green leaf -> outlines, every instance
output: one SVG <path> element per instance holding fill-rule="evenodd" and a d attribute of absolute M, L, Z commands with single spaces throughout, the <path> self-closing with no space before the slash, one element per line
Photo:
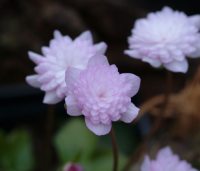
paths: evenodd
<path fill-rule="evenodd" d="M 111 151 L 104 153 L 104 155 L 101 155 L 96 158 L 90 162 L 85 163 L 83 162 L 82 164 L 85 170 L 90 171 L 111 171 L 113 166 L 113 156 Z M 124 156 L 120 155 L 119 160 L 119 166 L 118 170 L 122 170 L 123 166 L 124 167 L 126 160 L 126 158 Z"/>
<path fill-rule="evenodd" d="M 96 147 L 97 142 L 98 138 L 86 128 L 85 124 L 82 120 L 78 119 L 72 119 L 66 123 L 61 129 L 56 136 L 54 141 L 58 156 L 62 164 L 63 164 L 69 161 L 75 162 L 91 160 L 90 159 Z"/>
<path fill-rule="evenodd" d="M 0 132 L 0 157 L 1 161 L 0 162 L 0 168 L 3 168 L 3 170 L 10 171 L 28 171 L 32 170 L 33 164 L 33 159 L 32 148 L 31 139 L 28 133 L 29 132 L 27 132 L 23 130 L 19 130 L 12 132 L 10 135 L 6 136 L 3 137 L 3 134 Z"/>

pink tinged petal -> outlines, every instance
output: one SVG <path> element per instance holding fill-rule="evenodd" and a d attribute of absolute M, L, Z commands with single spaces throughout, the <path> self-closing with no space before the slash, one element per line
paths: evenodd
<path fill-rule="evenodd" d="M 140 87 L 140 85 L 141 79 L 137 76 L 133 74 L 127 73 L 123 73 L 125 74 L 120 74 L 125 77 L 127 82 L 129 82 L 129 83 L 131 86 L 131 88 L 129 92 L 129 97 L 131 97 L 135 95 L 138 91 Z"/>
<path fill-rule="evenodd" d="M 189 17 L 190 21 L 199 29 L 200 29 L 200 15 L 193 15 Z"/>
<path fill-rule="evenodd" d="M 107 44 L 103 42 L 100 43 L 94 45 L 95 50 L 96 48 L 96 53 L 99 54 L 104 54 L 106 52 L 107 48 Z"/>
<path fill-rule="evenodd" d="M 28 54 L 30 59 L 36 64 L 38 64 L 44 61 L 44 57 L 36 53 L 29 51 Z"/>
<path fill-rule="evenodd" d="M 82 70 L 76 69 L 78 68 L 68 67 L 65 75 L 66 86 L 69 93 L 70 93 L 70 92 L 73 88 L 74 84 L 78 78 L 81 71 Z"/>
<path fill-rule="evenodd" d="M 122 121 L 126 123 L 131 123 L 137 116 L 139 111 L 139 107 L 138 109 L 133 103 L 131 103 L 128 108 L 126 112 L 122 114 L 121 119 Z"/>
<path fill-rule="evenodd" d="M 92 57 L 91 57 L 88 63 L 88 68 L 89 66 L 104 65 L 109 65 L 108 61 L 106 57 L 107 56 L 101 55 L 96 55 Z"/>
<path fill-rule="evenodd" d="M 129 56 L 134 58 L 139 59 L 141 58 L 141 55 L 137 52 L 139 51 L 131 50 L 125 50 L 124 53 Z"/>
<path fill-rule="evenodd" d="M 141 167 L 141 171 L 151 171 L 151 162 L 149 158 L 149 156 L 145 156 L 144 160 Z"/>
<path fill-rule="evenodd" d="M 81 115 L 81 111 L 79 107 L 78 107 L 74 97 L 70 95 L 65 98 L 65 102 L 67 106 L 67 113 L 72 116 L 80 116 Z"/>
<path fill-rule="evenodd" d="M 51 50 L 47 47 L 42 47 L 41 51 L 42 49 L 42 54 L 46 56 L 51 53 Z"/>
<path fill-rule="evenodd" d="M 46 92 L 43 100 L 43 103 L 48 104 L 55 104 L 61 101 L 61 100 L 63 100 L 58 97 L 57 96 L 55 91 L 48 91 L 50 92 Z"/>
<path fill-rule="evenodd" d="M 46 91 L 52 91 L 53 90 L 58 86 L 54 79 L 53 78 L 50 82 L 46 83 L 41 86 L 41 90 Z"/>
<path fill-rule="evenodd" d="M 99 136 L 108 134 L 110 132 L 112 125 L 110 124 L 106 125 L 101 123 L 97 124 L 93 124 L 89 119 L 85 118 L 86 125 L 88 128 L 89 129 L 94 133 Z"/>
<path fill-rule="evenodd" d="M 38 75 L 30 75 L 32 76 L 27 76 L 26 78 L 26 82 L 33 87 L 38 88 L 42 85 L 41 84 L 38 80 Z"/>
<path fill-rule="evenodd" d="M 156 67 L 156 68 L 161 66 L 161 62 L 159 60 L 148 58 L 143 58 L 142 61 L 147 62 L 154 67 Z"/>
<path fill-rule="evenodd" d="M 92 44 L 93 43 L 92 39 L 92 35 L 90 31 L 86 31 L 84 32 L 78 36 L 75 40 L 76 41 L 88 41 Z"/>
<path fill-rule="evenodd" d="M 188 54 L 188 57 L 192 58 L 196 58 L 200 57 L 200 42 L 199 40 L 196 46 L 196 50 L 192 53 Z"/>
<path fill-rule="evenodd" d="M 63 38 L 63 36 L 60 31 L 56 30 L 55 30 L 53 34 L 55 39 L 59 39 L 58 40 Z"/>
<path fill-rule="evenodd" d="M 164 64 L 164 67 L 173 72 L 179 72 L 186 73 L 188 69 L 188 64 L 187 60 L 182 60 L 184 61 L 174 61 L 170 63 Z"/>
<path fill-rule="evenodd" d="M 166 147 L 164 148 L 163 148 L 159 151 L 157 155 L 157 159 L 166 159 L 168 157 L 172 157 L 173 155 L 173 153 L 170 147 Z"/>

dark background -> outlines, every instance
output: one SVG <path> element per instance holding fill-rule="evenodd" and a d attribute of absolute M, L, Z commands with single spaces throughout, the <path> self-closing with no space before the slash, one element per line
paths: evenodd
<path fill-rule="evenodd" d="M 122 53 L 128 47 L 127 38 L 130 34 L 131 29 L 136 18 L 144 17 L 148 12 L 159 10 L 166 5 L 178 10 L 183 11 L 187 14 L 191 15 L 200 13 L 200 4 L 198 0 L 135 0 L 61 0 L 57 1 L 47 0 L 0 0 L 0 128 L 10 131 L 17 126 L 21 126 L 28 125 L 33 132 L 36 142 L 42 140 L 43 133 L 41 130 L 44 125 L 46 106 L 42 104 L 43 92 L 28 86 L 25 82 L 25 77 L 33 73 L 34 64 L 28 59 L 27 53 L 29 50 L 40 53 L 41 46 L 48 45 L 49 41 L 53 36 L 53 31 L 56 29 L 60 30 L 64 35 L 68 35 L 74 38 L 82 32 L 86 30 L 90 30 L 94 37 L 95 42 L 105 41 L 108 45 L 107 55 L 110 63 L 116 64 L 119 68 L 120 72 L 131 72 L 138 75 L 142 78 L 141 88 L 137 98 L 138 104 L 152 96 L 163 92 L 165 85 L 164 76 L 165 78 L 165 70 L 157 70 L 151 67 L 147 64 L 131 58 Z M 200 59 L 190 60 L 190 67 L 187 74 L 173 74 L 174 80 L 173 91 L 176 92 L 185 85 L 186 81 L 191 78 L 197 68 Z M 55 108 L 59 114 L 57 117 L 66 118 L 62 102 Z"/>

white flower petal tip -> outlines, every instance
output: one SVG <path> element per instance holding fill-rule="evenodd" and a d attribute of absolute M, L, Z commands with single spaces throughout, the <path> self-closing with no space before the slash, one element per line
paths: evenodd
<path fill-rule="evenodd" d="M 157 68 L 163 66 L 167 69 L 173 72 L 178 72 L 187 73 L 187 66 L 185 62 L 181 62 L 188 57 L 200 57 L 200 20 L 200 15 L 188 16 L 184 13 L 179 11 L 174 10 L 169 7 L 164 7 L 161 11 L 149 13 L 146 18 L 138 19 L 135 24 L 132 30 L 132 35 L 128 39 L 129 49 L 124 51 L 124 53 L 133 58 L 140 59 L 141 61 L 149 63 L 153 67 Z M 176 66 L 173 64 L 176 63 Z"/>
<path fill-rule="evenodd" d="M 112 126 L 111 124 L 107 125 L 103 124 L 99 123 L 101 124 L 93 124 L 89 119 L 85 119 L 86 125 L 88 128 L 89 129 L 95 134 L 99 136 L 105 135 L 109 133 L 111 130 L 111 126 Z"/>
<path fill-rule="evenodd" d="M 98 54 L 104 54 L 106 52 L 107 48 L 107 44 L 103 42 L 97 44 L 93 47 L 95 47 Z"/>
<path fill-rule="evenodd" d="M 35 88 L 39 88 L 41 85 L 41 84 L 38 80 L 38 76 L 36 75 L 30 75 L 32 76 L 27 76 L 26 78 L 26 82 L 30 85 Z"/>
<path fill-rule="evenodd" d="M 36 53 L 29 51 L 28 50 L 28 55 L 30 59 L 31 60 L 36 64 L 37 64 L 41 63 L 44 59 L 43 56 L 40 55 Z"/>
<path fill-rule="evenodd" d="M 96 55 L 92 57 L 91 57 L 88 63 L 88 66 L 103 65 L 109 65 L 108 61 L 106 57 L 107 56 L 101 55 Z"/>
<path fill-rule="evenodd" d="M 62 39 L 63 36 L 62 35 L 60 31 L 56 30 L 55 30 L 53 34 L 55 39 Z"/>
<path fill-rule="evenodd" d="M 92 35 L 90 31 L 86 31 L 82 33 L 74 40 L 79 41 L 91 41 L 91 44 L 92 42 L 93 38 L 92 40 Z"/>
<path fill-rule="evenodd" d="M 42 47 L 42 55 L 37 54 L 33 52 L 28 52 L 29 58 L 37 65 L 34 69 L 36 73 L 35 77 L 27 77 L 26 80 L 31 86 L 39 88 L 44 91 L 47 95 L 44 99 L 44 103 L 50 104 L 54 104 L 64 99 L 67 93 L 67 86 L 65 80 L 66 80 L 65 75 L 66 70 L 70 67 L 80 69 L 84 69 L 87 67 L 89 59 L 93 56 L 98 54 L 99 55 L 103 55 L 107 46 L 103 43 L 97 44 L 93 44 L 92 36 L 89 30 L 83 33 L 74 40 L 72 40 L 68 35 L 63 35 L 56 29 L 53 34 L 54 38 L 50 40 L 49 47 Z M 49 95 L 49 91 L 51 94 L 53 95 Z"/>
<path fill-rule="evenodd" d="M 200 15 L 194 15 L 190 16 L 190 18 L 191 22 L 197 26 L 199 29 L 200 27 Z"/>
<path fill-rule="evenodd" d="M 139 112 L 139 108 L 138 108 L 133 104 L 131 103 L 128 108 L 126 112 L 123 114 L 122 113 L 121 120 L 126 123 L 131 123 L 137 116 Z"/>
<path fill-rule="evenodd" d="M 44 97 L 43 102 L 45 104 L 55 104 L 59 103 L 62 99 L 58 98 L 56 94 L 54 93 L 56 92 L 46 92 Z"/>
<path fill-rule="evenodd" d="M 178 72 L 185 73 L 188 71 L 188 62 L 185 60 L 181 61 L 175 61 L 168 64 L 163 65 L 166 67 L 164 68 L 166 68 L 170 71 L 174 72 Z"/>
<path fill-rule="evenodd" d="M 179 156 L 173 153 L 170 147 L 166 147 L 164 148 L 159 150 L 157 154 L 156 159 L 152 160 L 147 156 L 145 156 L 145 158 L 141 166 L 141 171 L 159 171 L 163 170 L 164 167 L 165 169 L 165 171 L 169 171 L 173 170 L 180 171 L 198 171 L 197 169 L 193 168 L 192 168 L 191 164 L 184 160 L 180 160 Z"/>

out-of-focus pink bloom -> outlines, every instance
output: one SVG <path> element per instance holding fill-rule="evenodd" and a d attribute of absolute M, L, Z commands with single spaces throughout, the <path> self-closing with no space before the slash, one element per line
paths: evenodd
<path fill-rule="evenodd" d="M 155 160 L 150 160 L 148 156 L 146 156 L 143 163 L 141 167 L 141 171 L 199 171 L 196 169 L 192 168 L 192 166 L 187 162 L 183 160 L 180 160 L 179 156 L 174 154 L 173 154 L 172 150 L 168 147 L 165 147 L 159 151 Z"/>
<path fill-rule="evenodd" d="M 129 123 L 137 116 L 139 110 L 131 101 L 131 97 L 135 95 L 138 91 L 140 84 L 140 79 L 138 76 L 129 73 L 119 74 L 117 67 L 114 65 L 109 65 L 106 57 L 101 55 L 97 55 L 91 58 L 86 69 L 81 71 L 75 68 L 68 68 L 66 75 L 66 82 L 68 91 L 68 95 L 65 100 L 67 107 L 67 111 L 69 115 L 74 116 L 78 116 L 82 114 L 86 117 L 85 118 L 86 126 L 93 132 L 97 135 L 104 135 L 108 133 L 111 129 L 112 121 L 116 121 L 120 120 Z"/>
<path fill-rule="evenodd" d="M 126 50 L 124 53 L 134 58 L 139 59 L 150 64 L 154 67 L 158 67 L 162 66 L 171 71 L 176 72 L 180 72 L 185 73 L 188 69 L 188 63 L 186 57 L 200 57 L 200 35 L 199 31 L 200 27 L 200 15 L 188 16 L 184 12 L 174 11 L 168 7 L 164 7 L 161 11 L 153 13 L 148 14 L 147 18 L 139 19 L 136 21 L 134 26 L 132 30 L 132 35 L 128 39 L 129 46 L 129 50 Z"/>
<path fill-rule="evenodd" d="M 69 163 L 65 165 L 63 171 L 84 171 L 84 170 L 81 165 L 77 164 Z"/>
<path fill-rule="evenodd" d="M 92 36 L 89 31 L 84 32 L 73 41 L 69 36 L 64 36 L 58 31 L 54 31 L 54 38 L 50 42 L 50 47 L 42 47 L 42 55 L 37 54 L 33 52 L 29 52 L 29 57 L 36 65 L 35 69 L 36 75 L 27 76 L 26 79 L 27 83 L 34 87 L 39 88 L 45 92 L 45 96 L 43 102 L 47 104 L 55 104 L 63 100 L 66 95 L 65 74 L 67 67 L 75 67 L 80 69 L 84 69 L 87 65 L 88 61 L 93 55 L 98 54 L 104 54 L 107 47 L 105 43 L 93 44 Z"/>

